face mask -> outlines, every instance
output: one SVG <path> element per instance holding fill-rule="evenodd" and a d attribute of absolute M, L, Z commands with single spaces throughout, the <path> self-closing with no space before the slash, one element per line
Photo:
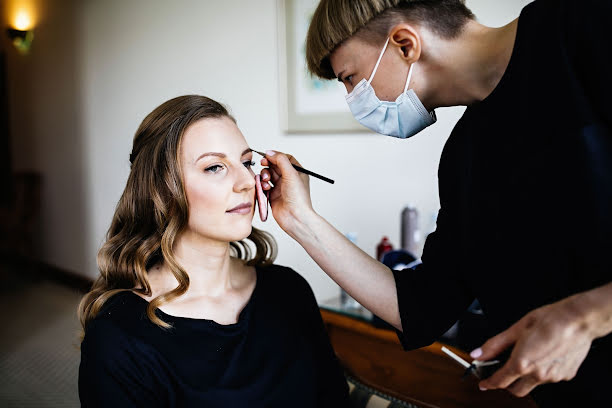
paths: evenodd
<path fill-rule="evenodd" d="M 362 79 L 349 95 L 345 96 L 353 116 L 364 126 L 378 133 L 399 138 L 409 138 L 437 121 L 434 111 L 428 112 L 416 95 L 413 90 L 408 90 L 414 64 L 411 65 L 403 93 L 393 102 L 380 101 L 371 85 L 372 81 L 390 39 L 387 39 L 372 73 L 368 80 Z"/>

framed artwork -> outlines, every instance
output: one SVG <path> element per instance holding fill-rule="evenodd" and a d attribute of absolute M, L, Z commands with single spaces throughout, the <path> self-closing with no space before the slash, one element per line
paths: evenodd
<path fill-rule="evenodd" d="M 358 123 L 351 114 L 345 99 L 346 91 L 343 85 L 335 80 L 322 80 L 310 74 L 307 68 L 305 57 L 305 42 L 310 21 L 319 0 L 278 0 L 279 10 L 279 67 L 281 86 L 281 111 L 284 130 L 288 133 L 315 133 L 368 132 L 369 130 Z"/>

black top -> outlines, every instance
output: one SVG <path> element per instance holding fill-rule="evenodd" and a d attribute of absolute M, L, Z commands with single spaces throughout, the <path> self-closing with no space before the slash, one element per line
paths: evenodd
<path fill-rule="evenodd" d="M 612 2 L 592 0 L 537 0 L 524 8 L 519 19 L 517 36 L 509 66 L 495 90 L 484 101 L 470 105 L 454 129 L 443 150 L 438 173 L 441 208 L 436 231 L 429 236 L 424 249 L 423 264 L 415 271 L 395 272 L 401 318 L 405 336 L 400 336 L 405 348 L 417 348 L 431 343 L 448 329 L 475 298 L 479 300 L 491 325 L 489 336 L 503 331 L 533 309 L 612 281 L 612 69 L 612 36 L 610 32 Z M 595 342 L 574 381 L 538 387 L 533 394 L 543 407 L 552 400 L 564 406 L 577 397 L 582 399 L 582 406 L 611 406 L 612 394 L 604 387 L 612 384 L 612 339 L 610 335 Z"/>
<path fill-rule="evenodd" d="M 315 298 L 307 282 L 291 269 L 275 265 L 267 267 L 258 267 L 256 287 L 236 324 L 222 325 L 210 320 L 175 317 L 158 310 L 157 315 L 174 327 L 166 331 L 150 322 L 146 315 L 147 301 L 132 292 L 121 292 L 110 299 L 96 318 L 87 325 L 86 334 L 81 346 L 81 361 L 79 375 L 79 393 L 83 407 L 343 407 L 348 399 L 347 383 L 327 337 Z"/>

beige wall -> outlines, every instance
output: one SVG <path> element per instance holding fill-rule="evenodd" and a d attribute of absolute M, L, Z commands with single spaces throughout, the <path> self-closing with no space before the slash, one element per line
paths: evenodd
<path fill-rule="evenodd" d="M 436 174 L 440 151 L 463 108 L 439 109 L 438 123 L 410 140 L 402 141 L 371 134 L 345 135 L 283 135 L 280 126 L 280 91 L 278 61 L 277 0 L 176 1 L 150 0 L 39 0 L 39 18 L 32 53 L 24 58 L 11 53 L 10 64 L 14 165 L 19 169 L 41 170 L 45 181 L 43 217 L 41 228 L 41 256 L 44 261 L 87 276 L 96 276 L 95 255 L 102 242 L 129 171 L 128 160 L 133 133 L 146 114 L 166 99 L 186 93 L 202 93 L 229 105 L 250 145 L 258 149 L 276 149 L 294 153 L 305 166 L 337 179 L 334 186 L 312 180 L 312 194 L 315 208 L 341 231 L 358 233 L 358 245 L 371 255 L 383 234 L 389 236 L 394 245 L 399 243 L 399 212 L 408 202 L 416 205 L 421 213 L 422 229 L 429 230 L 438 207 Z M 271 221 L 255 224 L 274 233 L 280 245 L 278 263 L 291 266 L 306 277 L 320 300 L 337 295 L 338 287 Z M 467 0 L 482 22 L 498 26 L 511 20 L 529 0 Z"/>
<path fill-rule="evenodd" d="M 2 34 L 8 53 L 10 115 L 13 162 L 14 170 L 36 170 L 42 173 L 43 181 L 42 216 L 38 240 L 40 244 L 39 255 L 45 262 L 81 273 L 89 267 L 88 259 L 92 256 L 89 243 L 92 239 L 87 212 L 87 196 L 84 189 L 85 177 L 88 167 L 84 161 L 85 150 L 81 114 L 81 88 L 79 54 L 82 50 L 78 27 L 79 13 L 73 0 L 41 0 L 19 1 L 4 0 L 3 28 L 11 24 L 15 13 L 23 6 L 36 12 L 35 38 L 29 55 L 20 57 Z"/>

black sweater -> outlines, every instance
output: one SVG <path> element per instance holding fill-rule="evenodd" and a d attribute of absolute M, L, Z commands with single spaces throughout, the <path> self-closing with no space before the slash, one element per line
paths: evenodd
<path fill-rule="evenodd" d="M 210 320 L 176 317 L 157 311 L 158 316 L 174 326 L 169 330 L 164 330 L 151 323 L 146 315 L 147 301 L 132 292 L 123 292 L 112 297 L 104 306 L 99 315 L 88 324 L 81 348 L 81 362 L 79 374 L 79 391 L 82 407 L 344 407 L 348 397 L 347 384 L 327 337 L 315 299 L 307 282 L 293 270 L 278 266 L 257 268 L 257 283 L 252 295 L 235 324 L 222 325 Z"/>
<path fill-rule="evenodd" d="M 436 231 L 427 238 L 420 267 L 415 271 L 395 271 L 400 311 L 404 334 L 401 339 L 406 348 L 417 348 L 431 343 L 454 323 L 475 298 L 479 299 L 491 327 L 488 336 L 500 333 L 535 308 L 602 285 L 612 282 L 612 77 L 612 37 L 610 33 L 612 2 L 592 0 L 537 0 L 524 8 L 519 19 L 517 36 L 509 66 L 495 90 L 485 100 L 468 107 L 449 138 L 442 153 L 438 174 L 441 207 Z M 542 406 L 612 406 L 612 396 L 606 388 L 612 383 L 612 335 L 595 341 L 574 381 L 538 387 L 533 394 Z"/>

